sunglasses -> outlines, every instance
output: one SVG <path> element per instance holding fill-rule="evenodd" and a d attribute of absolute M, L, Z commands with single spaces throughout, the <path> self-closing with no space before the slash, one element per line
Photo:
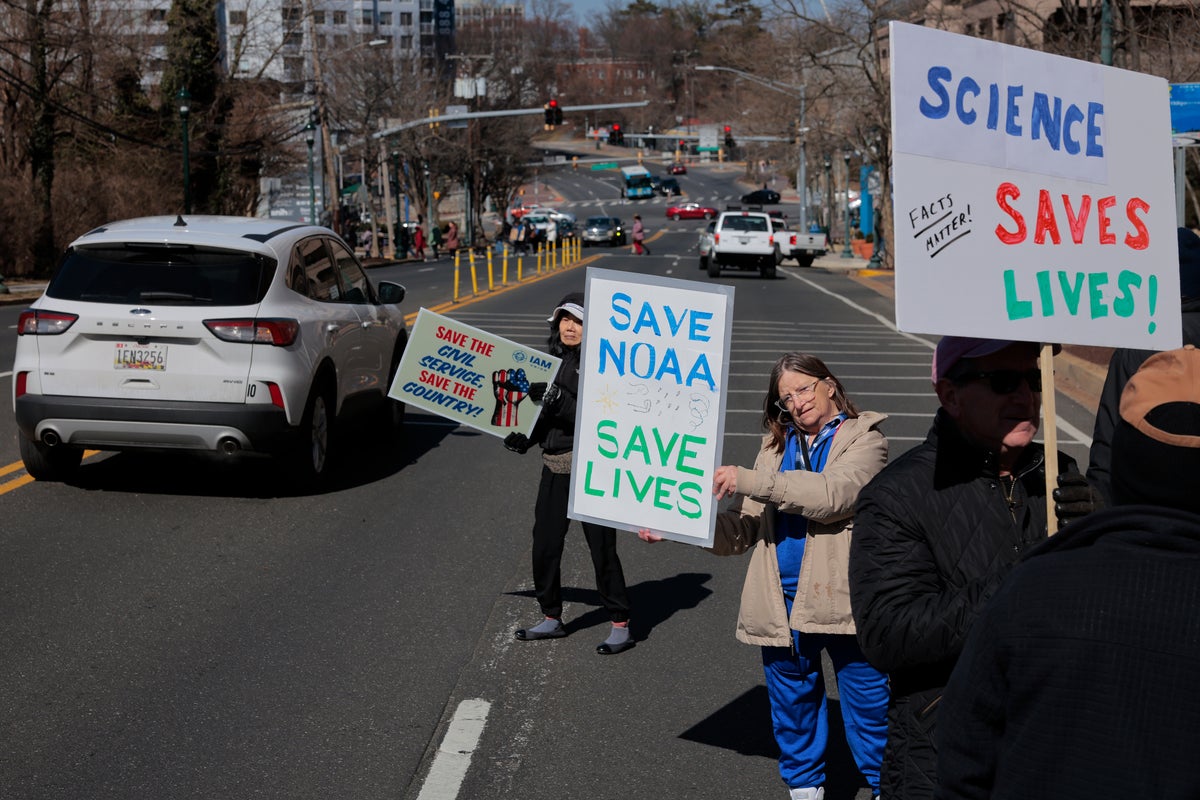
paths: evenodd
<path fill-rule="evenodd" d="M 1040 369 L 1022 370 L 1005 369 L 986 371 L 979 371 L 966 373 L 955 379 L 956 383 L 963 384 L 974 381 L 986 380 L 991 391 L 998 395 L 1006 395 L 1014 393 L 1019 389 L 1022 382 L 1027 383 L 1032 392 L 1042 392 L 1042 377 Z"/>

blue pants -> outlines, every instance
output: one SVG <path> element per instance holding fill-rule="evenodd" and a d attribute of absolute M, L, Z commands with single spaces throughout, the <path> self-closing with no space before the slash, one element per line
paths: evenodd
<path fill-rule="evenodd" d="M 832 661 L 836 675 L 847 742 L 857 765 L 875 794 L 879 792 L 879 776 L 886 738 L 889 693 L 886 676 L 868 664 L 853 635 L 824 635 L 793 632 L 794 648 L 762 647 L 762 656 L 771 709 L 774 734 L 780 750 L 779 765 L 781 777 L 789 788 L 823 786 L 825 781 L 825 757 L 828 735 L 826 695 L 821 675 L 821 649 L 825 650 Z"/>

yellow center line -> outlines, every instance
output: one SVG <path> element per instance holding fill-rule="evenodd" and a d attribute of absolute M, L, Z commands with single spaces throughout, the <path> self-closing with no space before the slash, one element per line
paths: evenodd
<path fill-rule="evenodd" d="M 6 482 L 0 484 L 0 495 L 2 495 L 33 482 L 35 479 L 26 473 L 24 473 Z M 24 466 L 22 462 L 13 462 L 0 468 L 0 477 L 23 470 Z M 101 454 L 102 451 L 96 450 L 84 450 L 82 457 L 85 460 Z"/>

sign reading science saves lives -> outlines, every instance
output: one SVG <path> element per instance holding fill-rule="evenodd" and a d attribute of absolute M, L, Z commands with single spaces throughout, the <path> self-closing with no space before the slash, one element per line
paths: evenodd
<path fill-rule="evenodd" d="M 1181 329 L 1168 84 L 1160 78 L 903 23 L 890 23 L 891 50 L 897 326 L 903 331 L 1162 350 L 1180 346 Z"/>
<path fill-rule="evenodd" d="M 733 298 L 731 287 L 589 268 L 586 283 L 585 318 L 573 455 L 569 517 L 632 531 L 647 528 L 666 538 L 707 547 L 713 542 L 716 505 L 711 489 L 723 439 Z"/>

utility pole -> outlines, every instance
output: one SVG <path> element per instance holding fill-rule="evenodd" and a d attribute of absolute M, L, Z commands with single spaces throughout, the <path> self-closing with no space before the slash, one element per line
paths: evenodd
<path fill-rule="evenodd" d="M 799 230 L 806 233 L 808 229 L 807 212 L 806 134 L 808 129 L 804 126 L 806 110 L 806 90 L 805 85 L 794 86 L 763 78 L 733 68 L 709 65 L 693 65 L 693 69 L 700 71 L 724 71 L 779 92 L 797 97 L 799 104 L 799 116 L 797 134 L 797 140 L 799 145 L 797 179 L 797 189 L 800 197 Z"/>

